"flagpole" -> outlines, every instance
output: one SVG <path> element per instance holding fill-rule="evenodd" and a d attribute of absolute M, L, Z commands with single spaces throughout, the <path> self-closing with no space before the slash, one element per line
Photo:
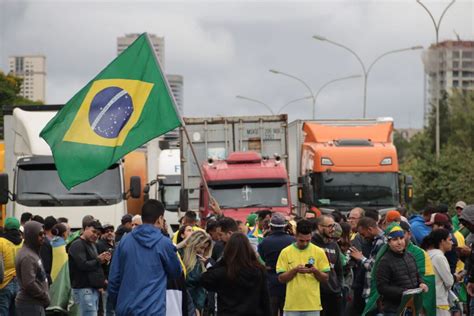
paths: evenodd
<path fill-rule="evenodd" d="M 174 109 L 181 123 L 181 126 L 183 130 L 191 150 L 194 159 L 198 168 L 200 177 L 206 192 L 207 192 L 211 206 L 216 214 L 222 214 L 217 200 L 213 198 L 210 192 L 207 182 L 204 177 L 202 171 L 201 167 L 196 155 L 194 147 L 190 138 L 184 121 L 181 114 L 178 110 L 175 98 L 165 74 L 164 73 L 163 68 L 159 59 L 154 49 L 153 45 L 149 36 L 147 32 L 145 32 L 148 44 L 153 53 L 156 62 L 159 68 L 167 89 L 169 95 L 170 95 Z M 180 144 L 181 147 L 183 144 Z"/>

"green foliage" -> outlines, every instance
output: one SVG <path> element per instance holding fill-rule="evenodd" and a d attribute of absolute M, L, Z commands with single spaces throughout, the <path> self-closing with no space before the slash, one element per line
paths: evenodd
<path fill-rule="evenodd" d="M 473 203 L 474 191 L 474 137 L 474 92 L 455 92 L 448 98 L 446 93 L 440 103 L 440 136 L 441 153 L 439 159 L 436 159 L 435 150 L 435 111 L 433 110 L 430 117 L 428 126 L 420 133 L 414 136 L 408 144 L 398 140 L 394 144 L 402 151 L 401 168 L 403 173 L 412 175 L 414 179 L 414 197 L 413 208 L 420 210 L 428 203 L 447 203 L 452 209 L 457 200 L 463 200 L 468 203 Z"/>
<path fill-rule="evenodd" d="M 405 161 L 409 152 L 410 143 L 401 135 L 401 133 L 396 130 L 394 132 L 393 140 L 395 147 L 396 145 L 398 156 L 399 162 L 401 163 Z"/>
<path fill-rule="evenodd" d="M 6 75 L 0 71 L 0 139 L 3 139 L 3 106 L 8 105 L 41 105 L 43 102 L 36 101 L 32 101 L 23 97 L 18 95 L 20 92 L 22 81 L 22 79 L 14 76 L 10 74 Z"/>

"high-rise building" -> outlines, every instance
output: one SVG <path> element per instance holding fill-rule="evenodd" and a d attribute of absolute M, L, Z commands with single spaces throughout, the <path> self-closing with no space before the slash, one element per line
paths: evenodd
<path fill-rule="evenodd" d="M 154 49 L 160 61 L 163 71 L 165 68 L 165 42 L 164 37 L 160 37 L 153 34 L 149 34 L 150 39 L 152 43 Z M 132 33 L 130 34 L 126 34 L 125 36 L 117 38 L 117 56 L 121 53 L 141 35 L 137 33 Z"/>
<path fill-rule="evenodd" d="M 30 56 L 9 56 L 9 72 L 18 77 L 23 79 L 23 82 L 21 86 L 20 95 L 33 101 L 38 101 L 45 102 L 46 65 L 46 57 L 41 55 L 34 55 Z"/>
<path fill-rule="evenodd" d="M 183 115 L 183 77 L 180 75 L 175 75 L 167 74 L 166 76 L 169 83 L 174 97 L 176 101 L 178 109 L 181 115 Z M 153 34 L 149 34 L 153 47 L 160 61 L 161 67 L 165 70 L 165 42 L 164 37 L 160 37 Z M 131 34 L 126 34 L 125 36 L 117 38 L 117 54 L 119 54 L 135 41 L 141 34 L 135 33 Z"/>
<path fill-rule="evenodd" d="M 183 77 L 180 75 L 167 74 L 166 76 L 175 99 L 178 110 L 182 116 L 183 114 Z"/>
<path fill-rule="evenodd" d="M 424 112 L 424 121 L 426 126 L 432 107 L 436 102 L 436 92 L 438 95 L 438 99 L 441 95 L 441 91 L 445 91 L 450 95 L 454 89 L 467 90 L 474 90 L 474 41 L 448 40 L 437 44 L 433 44 L 424 52 L 422 57 L 425 70 Z"/>

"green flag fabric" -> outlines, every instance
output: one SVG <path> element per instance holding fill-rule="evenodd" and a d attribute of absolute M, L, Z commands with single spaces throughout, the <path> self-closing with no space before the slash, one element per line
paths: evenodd
<path fill-rule="evenodd" d="M 168 85 L 146 33 L 145 32 L 83 88 L 73 96 L 39 134 L 51 148 L 61 182 L 69 189 L 98 175 L 125 155 L 149 141 L 181 125 L 181 121 Z"/>
<path fill-rule="evenodd" d="M 422 305 L 426 316 L 436 316 L 436 303 L 435 280 L 434 270 L 429 257 L 424 250 L 410 242 L 407 248 L 407 250 L 415 259 L 418 270 L 423 282 L 428 286 L 428 292 L 421 294 L 422 300 Z M 377 307 L 377 302 L 380 296 L 377 290 L 376 283 L 376 273 L 380 260 L 388 249 L 388 245 L 384 244 L 377 254 L 376 260 L 372 272 L 370 295 L 366 303 L 364 311 L 362 315 L 366 315 Z"/>

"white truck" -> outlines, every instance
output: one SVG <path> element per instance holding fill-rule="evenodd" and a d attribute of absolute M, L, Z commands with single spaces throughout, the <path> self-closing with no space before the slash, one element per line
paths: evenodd
<path fill-rule="evenodd" d="M 165 218 L 170 228 L 175 232 L 179 227 L 179 219 L 182 215 L 179 208 L 181 181 L 181 171 L 180 152 L 179 148 L 160 149 L 158 140 L 148 143 L 147 150 L 148 174 L 148 179 L 153 179 L 144 187 L 145 194 L 148 194 L 147 198 L 160 200 L 165 206 Z"/>
<path fill-rule="evenodd" d="M 49 146 L 39 135 L 44 126 L 52 119 L 61 107 L 60 105 L 42 105 L 39 106 L 4 107 L 5 173 L 0 175 L 0 204 L 7 204 L 7 211 L 7 216 L 13 216 L 19 218 L 23 212 L 27 212 L 44 217 L 49 216 L 68 218 L 71 228 L 80 228 L 82 224 L 82 218 L 86 215 L 92 215 L 103 223 L 109 223 L 116 226 L 120 224 L 121 217 L 127 213 L 126 199 L 130 196 L 136 198 L 140 196 L 141 186 L 139 177 L 130 177 L 130 190 L 125 193 L 124 176 L 122 161 L 118 161 L 101 174 L 92 179 L 69 190 L 64 187 L 59 178 Z"/>

